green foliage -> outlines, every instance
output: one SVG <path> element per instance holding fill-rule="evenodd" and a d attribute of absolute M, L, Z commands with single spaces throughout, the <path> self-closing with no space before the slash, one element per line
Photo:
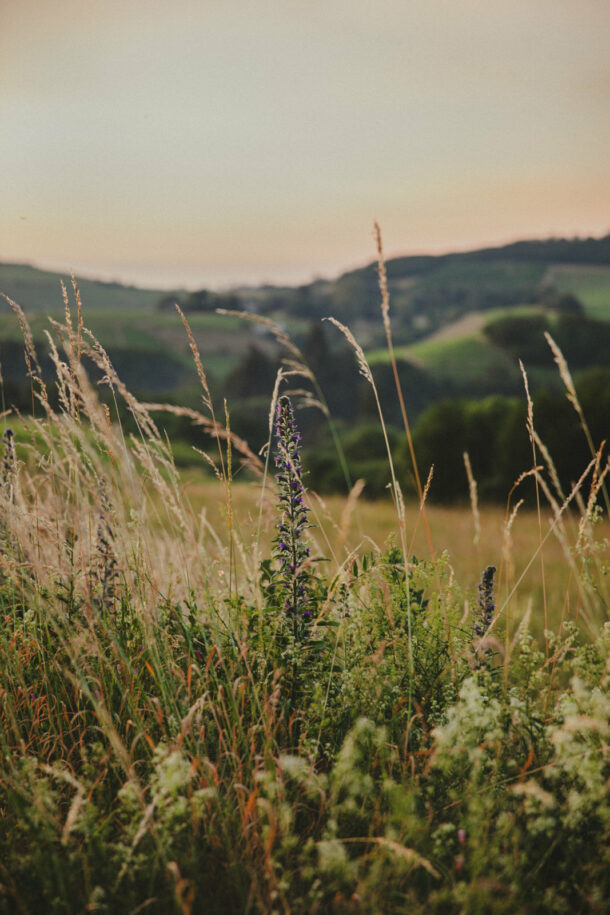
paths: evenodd
<path fill-rule="evenodd" d="M 415 450 L 421 467 L 434 466 L 434 476 L 430 492 L 430 499 L 446 503 L 457 500 L 465 501 L 468 496 L 468 484 L 463 459 L 463 451 L 469 453 L 480 500 L 503 500 L 525 468 L 531 465 L 531 445 L 526 428 L 527 406 L 523 399 L 492 396 L 478 401 L 446 400 L 429 408 L 419 417 L 414 429 Z M 568 491 L 590 459 L 590 451 L 575 411 L 564 395 L 543 388 L 535 395 L 534 412 L 537 432 L 551 454 L 564 491 Z M 594 441 L 598 444 L 608 439 L 610 410 L 610 370 L 593 369 L 576 376 L 575 385 L 578 398 Z M 534 487 L 530 479 L 520 485 L 519 496 L 531 501 Z M 399 454 L 399 462 L 408 467 L 407 445 L 402 445 Z"/>
<path fill-rule="evenodd" d="M 558 265 L 552 268 L 552 282 L 559 295 L 574 295 L 583 303 L 586 313 L 590 316 L 597 319 L 610 320 L 610 268 L 607 261 L 595 266 L 587 266 L 575 264 L 568 264 Z"/>
<path fill-rule="evenodd" d="M 609 338 L 610 295 L 609 238 L 518 243 L 500 248 L 433 257 L 393 258 L 387 265 L 394 337 L 399 349 L 398 373 L 412 426 L 425 411 L 446 399 L 482 399 L 490 396 L 523 397 L 522 379 L 516 360 L 525 362 L 533 392 L 560 385 L 543 331 L 550 330 L 574 370 L 606 369 Z M 402 419 L 382 330 L 379 326 L 378 274 L 373 264 L 331 280 L 319 280 L 296 288 L 269 286 L 215 293 L 209 290 L 162 292 L 88 281 L 79 284 L 87 306 L 86 324 L 102 342 L 122 382 L 148 400 L 165 400 L 198 409 L 200 402 L 188 344 L 174 304 L 186 309 L 219 416 L 226 396 L 231 409 L 232 428 L 257 452 L 267 439 L 269 398 L 284 351 L 266 327 L 215 313 L 218 307 L 270 316 L 296 340 L 334 418 L 351 430 L 368 424 L 378 413 L 369 383 L 358 376 L 352 353 L 326 333 L 319 319 L 334 312 L 350 323 L 358 319 L 358 336 L 371 353 L 375 379 L 387 423 L 401 429 Z M 33 313 L 32 328 L 51 405 L 57 406 L 53 361 L 45 334 L 48 324 L 42 309 L 63 313 L 59 275 L 21 265 L 0 265 L 0 289 Z M 3 403 L 29 413 L 38 408 L 23 361 L 20 327 L 5 301 L 0 308 L 0 355 Z M 307 410 L 298 419 L 313 446 L 307 458 L 320 490 L 345 491 L 346 469 L 328 444 L 328 422 L 319 410 Z M 511 465 L 491 474 L 475 472 L 483 499 L 502 499 L 524 466 L 505 457 L 507 434 L 501 423 L 496 440 L 485 443 L 482 464 Z M 202 464 L 191 444 L 209 451 L 209 439 L 185 417 L 164 415 L 159 424 L 178 446 L 178 465 Z M 366 479 L 366 496 L 383 494 L 388 479 L 383 459 L 362 452 L 352 459 L 347 477 Z M 485 330 L 455 339 L 436 339 L 434 334 L 465 315 L 492 317 L 501 308 L 504 317 L 489 322 Z M 453 486 L 434 484 L 433 497 L 452 500 L 465 494 L 460 463 L 452 465 Z M 575 464 L 581 469 L 582 449 L 567 449 L 562 482 L 571 478 Z M 606 439 L 608 431 L 602 408 L 594 403 L 589 420 Z M 413 492 L 408 460 L 402 469 L 405 492 Z M 105 373 L 89 361 L 86 366 L 95 382 Z M 428 431 L 422 432 L 424 464 L 429 458 Z M 522 430 L 518 430 L 517 451 L 521 453 Z"/>
<path fill-rule="evenodd" d="M 153 912 L 271 910 L 280 905 L 297 912 L 338 911 L 356 904 L 365 912 L 601 911 L 608 894 L 608 741 L 610 630 L 591 643 L 572 625 L 550 641 L 550 664 L 525 632 L 514 650 L 506 681 L 492 669 L 472 669 L 472 633 L 460 627 L 460 597 L 446 588 L 447 571 L 412 559 L 406 569 L 401 552 L 393 546 L 383 555 L 369 554 L 352 563 L 349 579 L 327 581 L 319 562 L 310 586 L 315 621 L 308 641 L 296 640 L 271 563 L 262 568 L 260 609 L 236 595 L 222 607 L 193 594 L 187 606 L 160 601 L 154 620 L 145 624 L 120 582 L 116 603 L 102 604 L 93 619 L 67 583 L 44 595 L 31 579 L 3 578 L 0 687 L 2 724 L 0 867 L 3 911 L 130 912 L 145 902 Z M 26 598 L 21 611 L 13 600 L 16 586 Z"/>
<path fill-rule="evenodd" d="M 607 354 L 610 348 L 610 324 L 606 321 L 595 320 L 567 310 L 559 313 L 558 317 L 553 321 L 541 315 L 512 317 L 506 316 L 486 325 L 485 334 L 493 343 L 506 351 L 515 360 L 520 359 L 525 365 L 530 366 L 549 364 L 553 358 L 544 336 L 545 332 L 550 333 L 570 365 L 577 369 L 593 366 L 605 366 L 607 362 Z"/>
<path fill-rule="evenodd" d="M 123 391 L 138 437 L 109 422 L 71 347 L 66 365 L 54 359 L 59 378 L 56 407 L 46 400 L 42 378 L 31 381 L 48 418 L 30 423 L 29 453 L 5 430 L 0 468 L 0 912 L 213 913 L 240 912 L 491 913 L 603 912 L 610 894 L 610 693 L 610 625 L 598 626 L 595 616 L 604 614 L 603 577 L 594 579 L 594 545 L 589 530 L 600 512 L 585 514 L 574 555 L 574 574 L 579 577 L 579 623 L 568 618 L 538 646 L 522 620 L 515 634 L 495 601 L 492 565 L 486 568 L 479 594 L 460 592 L 446 557 L 422 562 L 395 545 L 349 554 L 332 564 L 309 553 L 299 439 L 286 396 L 278 404 L 276 545 L 261 563 L 257 546 L 239 543 L 232 501 L 232 454 L 219 442 L 224 471 L 218 490 L 226 509 L 230 546 L 225 550 L 214 530 L 214 549 L 204 543 L 204 521 L 188 514 L 170 451 L 145 407 Z M 493 398 L 476 406 L 462 405 L 454 427 L 446 413 L 444 446 L 464 421 L 479 438 L 501 422 L 506 403 Z M 378 434 L 367 430 L 351 442 L 354 457 L 365 446 L 382 452 Z M 591 397 L 602 382 L 589 378 Z M 115 396 L 121 388 L 108 368 Z M 238 550 L 244 571 L 236 574 Z"/>
<path fill-rule="evenodd" d="M 387 494 L 390 478 L 385 440 L 379 423 L 367 422 L 341 435 L 341 443 L 353 480 L 363 479 L 366 485 L 364 492 L 366 498 L 379 498 Z M 337 459 L 336 450 L 331 442 L 306 450 L 304 461 L 311 478 L 316 480 L 316 487 L 321 491 L 336 491 L 346 487 Z M 392 427 L 388 427 L 388 438 L 392 449 L 397 449 L 401 438 L 397 430 Z"/>

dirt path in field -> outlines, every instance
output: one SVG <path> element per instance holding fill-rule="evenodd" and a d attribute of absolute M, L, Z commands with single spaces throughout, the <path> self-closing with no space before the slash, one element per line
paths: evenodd
<path fill-rule="evenodd" d="M 489 319 L 489 315 L 484 312 L 475 312 L 474 311 L 466 314 L 457 320 L 440 328 L 425 338 L 425 342 L 439 342 L 472 335 L 478 333 Z"/>
<path fill-rule="evenodd" d="M 525 314 L 530 315 L 538 313 L 544 313 L 544 308 L 524 303 L 508 307 L 504 309 L 493 309 L 486 311 L 470 311 L 455 321 L 440 328 L 425 338 L 425 342 L 437 342 L 457 339 L 475 335 L 481 331 L 488 322 L 497 318 L 502 315 L 520 317 Z"/>

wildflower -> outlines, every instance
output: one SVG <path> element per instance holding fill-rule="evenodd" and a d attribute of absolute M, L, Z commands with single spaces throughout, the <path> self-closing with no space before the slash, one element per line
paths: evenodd
<path fill-rule="evenodd" d="M 493 585 L 496 568 L 495 566 L 487 566 L 483 573 L 481 581 L 478 587 L 478 613 L 475 609 L 475 616 L 474 631 L 476 636 L 483 637 L 486 633 L 492 623 L 496 607 L 493 594 Z"/>
<path fill-rule="evenodd" d="M 275 458 L 280 518 L 277 525 L 278 535 L 275 542 L 275 555 L 279 558 L 282 587 L 285 595 L 284 608 L 286 614 L 301 619 L 307 619 L 312 615 L 308 585 L 308 572 L 304 567 L 310 554 L 310 549 L 302 536 L 308 527 L 308 510 L 304 503 L 304 493 L 299 445 L 301 437 L 296 428 L 292 404 L 287 396 L 282 396 L 278 402 L 275 420 L 275 429 L 277 442 Z"/>
<path fill-rule="evenodd" d="M 484 638 L 488 631 L 493 621 L 496 608 L 493 591 L 494 578 L 496 570 L 496 566 L 487 566 L 483 573 L 480 584 L 478 586 L 478 598 L 477 607 L 474 612 L 474 634 L 479 640 Z M 484 648 L 484 665 L 488 667 L 493 653 L 492 648 L 487 645 Z M 478 662 L 476 666 L 480 666 Z"/>

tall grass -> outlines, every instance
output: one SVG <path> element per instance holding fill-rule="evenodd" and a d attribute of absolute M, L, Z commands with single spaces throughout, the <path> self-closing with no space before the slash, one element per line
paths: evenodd
<path fill-rule="evenodd" d="M 17 446 L 5 412 L 0 493 L 0 909 L 8 913 L 139 912 L 603 912 L 610 894 L 609 859 L 608 544 L 595 535 L 607 462 L 598 449 L 569 494 L 558 492 L 552 469 L 524 468 L 524 475 L 535 474 L 550 510 L 528 562 L 534 563 L 547 537 L 557 538 L 574 584 L 575 599 L 548 616 L 560 623 L 539 648 L 512 596 L 524 568 L 515 568 L 512 544 L 520 503 L 507 505 L 502 552 L 481 557 L 482 589 L 462 590 L 447 555 L 434 549 L 427 517 L 428 555 L 412 556 L 412 537 L 426 507 L 423 490 L 408 532 L 399 479 L 393 475 L 397 538 L 380 547 L 363 531 L 354 547 L 348 535 L 358 490 L 353 490 L 342 519 L 328 531 L 323 504 L 307 493 L 309 513 L 286 515 L 287 496 L 298 476 L 298 439 L 283 450 L 271 426 L 266 458 L 278 453 L 281 477 L 273 488 L 265 465 L 230 429 L 230 409 L 218 420 L 195 343 L 189 335 L 202 386 L 202 410 L 188 415 L 217 439 L 213 463 L 224 521 L 212 521 L 191 504 L 159 421 L 163 405 L 143 405 L 124 387 L 102 346 L 85 328 L 79 304 L 75 322 L 67 302 L 65 324 L 53 323 L 49 337 L 60 407 L 54 409 L 40 374 L 26 318 L 17 306 L 36 411 L 18 420 Z M 253 533 L 248 534 L 234 499 L 233 466 L 239 459 L 262 476 Z M 101 369 L 115 408 L 103 407 L 86 374 L 86 359 Z M 301 366 L 286 364 L 273 394 L 272 420 L 279 397 Z M 128 434 L 117 421 L 119 400 L 129 408 L 137 432 Z M 293 539 L 283 541 L 286 523 L 294 524 Z"/>

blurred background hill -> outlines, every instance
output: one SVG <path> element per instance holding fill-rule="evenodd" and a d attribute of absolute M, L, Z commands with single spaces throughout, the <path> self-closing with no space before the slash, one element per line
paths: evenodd
<path fill-rule="evenodd" d="M 573 371 L 589 423 L 601 441 L 610 431 L 610 237 L 522 241 L 502 247 L 435 256 L 395 257 L 387 261 L 393 332 L 401 380 L 423 473 L 436 462 L 431 497 L 448 502 L 466 496 L 465 481 L 455 468 L 464 450 L 469 451 L 482 498 L 503 498 L 527 459 L 523 387 L 519 359 L 525 364 L 537 404 L 539 429 L 552 440 L 561 424 L 562 438 L 551 448 L 566 486 L 582 464 L 584 445 L 544 334 L 551 333 Z M 271 319 L 299 346 L 328 403 L 347 457 L 351 480 L 363 477 L 368 495 L 379 495 L 386 485 L 387 468 L 371 390 L 357 372 L 353 355 L 335 329 L 320 319 L 331 314 L 350 326 L 368 354 L 408 492 L 410 476 L 393 379 L 380 320 L 377 268 L 373 263 L 331 279 L 321 279 L 299 286 L 242 286 L 226 290 L 157 290 L 77 278 L 84 306 L 84 323 L 104 345 L 121 379 L 141 398 L 199 407 L 200 395 L 186 335 L 175 308 L 178 303 L 189 319 L 220 413 L 224 397 L 228 398 L 232 428 L 257 450 L 266 441 L 269 403 L 277 370 L 286 354 L 265 325 L 216 312 L 223 309 Z M 44 374 L 52 375 L 44 334 L 50 316 L 61 319 L 64 309 L 60 281 L 65 282 L 72 300 L 71 277 L 22 264 L 0 264 L 0 291 L 23 307 L 32 325 Z M 20 329 L 7 301 L 0 302 L 0 357 L 5 407 L 31 410 Z M 309 442 L 307 460 L 317 488 L 331 490 L 348 486 L 329 440 L 327 422 L 320 411 L 308 407 L 298 417 Z M 175 445 L 179 463 L 200 463 L 191 445 L 207 446 L 201 431 L 182 418 L 163 418 Z"/>

